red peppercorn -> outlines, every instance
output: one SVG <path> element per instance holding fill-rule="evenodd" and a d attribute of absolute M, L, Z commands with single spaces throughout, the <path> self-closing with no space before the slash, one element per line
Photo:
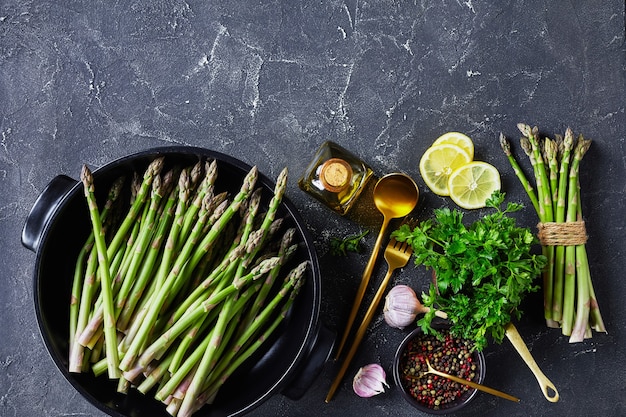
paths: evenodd
<path fill-rule="evenodd" d="M 477 377 L 476 369 L 468 341 L 453 337 L 449 332 L 443 331 L 444 337 L 441 341 L 435 335 L 423 335 L 419 338 L 411 341 L 401 360 L 401 366 L 407 376 L 404 381 L 407 391 L 420 403 L 432 409 L 446 408 L 448 404 L 456 400 L 470 389 L 465 385 L 456 383 L 444 378 L 429 374 L 423 375 L 427 371 L 426 358 L 430 361 L 432 366 L 447 373 L 453 374 L 468 380 L 473 380 Z"/>

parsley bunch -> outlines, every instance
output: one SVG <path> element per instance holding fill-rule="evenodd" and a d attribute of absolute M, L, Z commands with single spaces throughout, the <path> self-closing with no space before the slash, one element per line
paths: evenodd
<path fill-rule="evenodd" d="M 505 326 L 514 319 L 520 319 L 521 313 L 518 307 L 526 293 L 539 289 L 533 282 L 547 262 L 545 256 L 532 254 L 530 248 L 539 241 L 528 228 L 518 227 L 514 218 L 507 215 L 524 207 L 520 204 L 510 203 L 502 210 L 505 194 L 497 191 L 487 201 L 486 205 L 496 210 L 466 227 L 463 223 L 462 211 L 445 208 L 435 209 L 435 219 L 426 220 L 412 230 L 406 224 L 392 233 L 398 241 L 406 241 L 413 247 L 416 265 L 423 265 L 433 270 L 435 278 L 427 293 L 422 294 L 423 304 L 432 310 L 417 322 L 426 333 L 438 333 L 431 325 L 436 309 L 446 312 L 454 335 L 472 340 L 477 350 L 482 350 L 487 344 L 487 337 L 491 336 L 497 343 L 501 342 L 505 334 Z"/>

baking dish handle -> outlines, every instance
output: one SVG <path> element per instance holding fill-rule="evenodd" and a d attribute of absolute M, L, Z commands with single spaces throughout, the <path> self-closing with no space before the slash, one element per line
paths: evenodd
<path fill-rule="evenodd" d="M 59 175 L 52 179 L 37 199 L 26 219 L 22 232 L 22 245 L 34 252 L 37 252 L 41 241 L 42 235 L 48 223 L 58 207 L 63 198 L 77 182 L 77 181 L 65 175 Z"/>

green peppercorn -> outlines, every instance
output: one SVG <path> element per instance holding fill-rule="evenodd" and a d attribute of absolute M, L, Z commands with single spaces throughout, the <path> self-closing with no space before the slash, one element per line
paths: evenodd
<path fill-rule="evenodd" d="M 421 404 L 432 409 L 443 409 L 456 400 L 469 390 L 468 386 L 454 382 L 446 378 L 441 378 L 426 373 L 428 369 L 426 365 L 427 358 L 434 368 L 470 380 L 475 380 L 477 376 L 477 367 L 474 362 L 469 341 L 451 336 L 446 330 L 442 332 L 444 337 L 440 340 L 435 335 L 423 335 L 409 342 L 408 346 L 402 357 L 401 368 L 407 376 L 403 382 L 409 393 Z"/>

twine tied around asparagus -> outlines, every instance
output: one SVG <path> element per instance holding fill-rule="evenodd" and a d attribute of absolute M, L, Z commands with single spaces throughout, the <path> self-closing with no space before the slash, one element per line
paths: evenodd
<path fill-rule="evenodd" d="M 584 221 L 573 221 L 569 222 L 541 222 L 537 224 L 538 232 L 538 238 L 542 246 L 567 246 L 584 245 L 587 241 L 587 235 Z"/>

